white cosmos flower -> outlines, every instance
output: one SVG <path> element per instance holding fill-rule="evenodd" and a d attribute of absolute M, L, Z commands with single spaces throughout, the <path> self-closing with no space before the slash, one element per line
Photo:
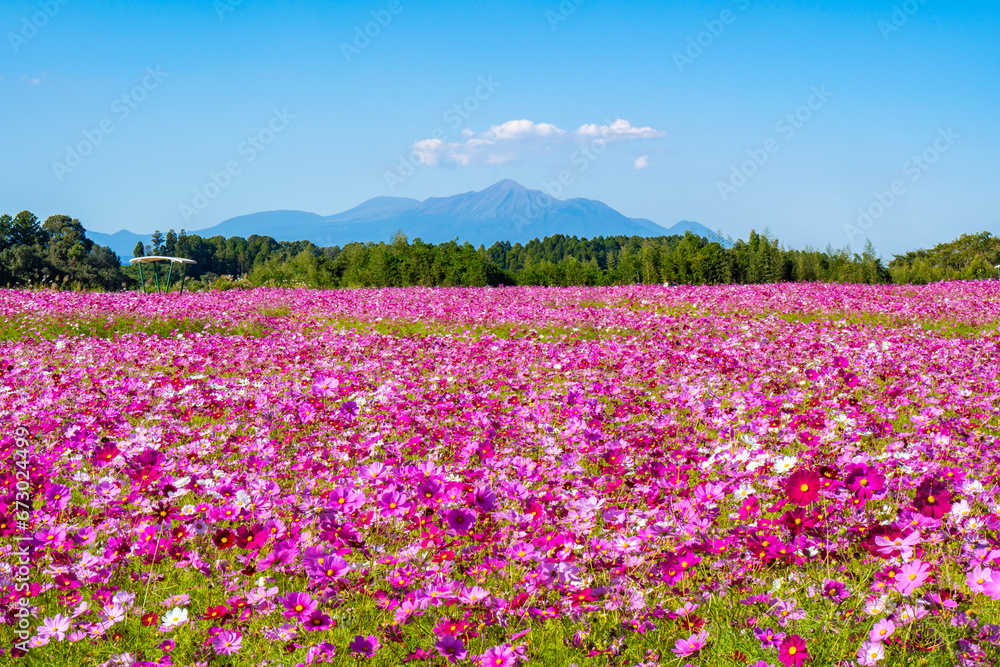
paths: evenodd
<path fill-rule="evenodd" d="M 783 474 L 788 472 L 797 464 L 797 458 L 793 456 L 782 456 L 775 461 L 773 465 L 773 471 L 777 474 Z"/>
<path fill-rule="evenodd" d="M 188 620 L 188 614 L 187 610 L 179 607 L 175 607 L 165 614 L 162 619 L 165 626 L 174 627 L 184 623 Z"/>
<path fill-rule="evenodd" d="M 960 520 L 968 517 L 971 513 L 971 508 L 967 500 L 963 499 L 961 501 L 953 505 L 950 514 L 956 520 Z"/>

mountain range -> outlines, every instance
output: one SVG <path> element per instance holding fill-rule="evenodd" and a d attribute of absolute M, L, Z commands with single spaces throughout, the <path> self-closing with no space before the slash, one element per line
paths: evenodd
<path fill-rule="evenodd" d="M 645 219 L 627 217 L 600 201 L 580 198 L 557 200 L 540 191 L 528 189 L 511 180 L 503 180 L 481 191 L 423 200 L 395 197 L 375 197 L 350 210 L 330 216 L 291 210 L 267 211 L 231 218 L 209 228 L 190 231 L 206 239 L 216 235 L 247 237 L 254 235 L 269 236 L 278 241 L 308 240 L 321 247 L 342 246 L 350 242 L 388 241 L 399 229 L 411 240 L 418 238 L 431 244 L 454 240 L 488 246 L 498 241 L 521 243 L 558 234 L 589 238 L 600 236 L 666 236 L 691 232 L 728 246 L 729 242 L 698 222 L 682 221 L 668 228 Z M 137 241 L 148 244 L 151 236 L 124 231 L 109 234 L 87 231 L 88 237 L 100 245 L 110 246 L 125 262 L 131 257 Z"/>

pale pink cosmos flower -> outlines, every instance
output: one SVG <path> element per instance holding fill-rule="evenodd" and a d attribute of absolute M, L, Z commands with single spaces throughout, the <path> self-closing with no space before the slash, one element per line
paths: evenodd
<path fill-rule="evenodd" d="M 904 560 L 909 560 L 913 555 L 913 548 L 922 541 L 919 532 L 915 531 L 904 537 L 897 537 L 891 540 L 881 536 L 875 537 L 875 544 L 881 554 L 888 555 L 894 551 L 898 550 Z"/>
<path fill-rule="evenodd" d="M 869 633 L 869 639 L 871 643 L 879 643 L 891 636 L 895 629 L 895 625 L 891 619 L 884 619 L 877 622 Z"/>
<path fill-rule="evenodd" d="M 988 583 L 992 583 L 992 570 L 989 568 L 984 568 L 980 566 L 975 566 L 971 572 L 967 573 L 966 584 L 973 592 L 980 593 L 984 593 L 984 585 Z"/>
<path fill-rule="evenodd" d="M 921 561 L 918 559 L 904 565 L 900 568 L 900 572 L 895 577 L 895 589 L 905 596 L 909 596 L 921 585 L 925 582 L 930 573 L 930 565 Z"/>
<path fill-rule="evenodd" d="M 55 637 L 58 641 L 62 641 L 65 637 L 70 628 L 70 623 L 71 619 L 58 613 L 55 617 L 46 617 L 39 629 L 38 634 L 43 637 Z"/>
<path fill-rule="evenodd" d="M 885 652 L 883 643 L 867 641 L 862 643 L 857 653 L 858 663 L 866 667 L 870 667 L 877 664 L 885 658 Z"/>
<path fill-rule="evenodd" d="M 991 575 L 991 578 L 985 581 L 982 585 L 982 593 L 993 600 L 1000 600 L 1000 576 L 994 578 Z"/>

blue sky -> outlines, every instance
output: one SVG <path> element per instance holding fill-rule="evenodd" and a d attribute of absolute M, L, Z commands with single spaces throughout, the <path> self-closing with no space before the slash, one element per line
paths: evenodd
<path fill-rule="evenodd" d="M 559 196 L 600 199 L 628 216 L 648 218 L 667 226 L 685 218 L 738 238 L 766 227 L 792 247 L 861 244 L 869 237 L 883 256 L 985 230 L 1000 235 L 997 102 L 1000 98 L 1000 9 L 996 3 L 934 0 L 815 2 L 740 0 L 705 2 L 566 0 L 325 2 L 242 0 L 147 2 L 5 0 L 0 8 L 0 114 L 4 159 L 0 164 L 0 212 L 69 213 L 94 231 L 198 230 L 240 214 L 289 208 L 332 215 L 377 195 L 425 198 L 481 189 L 505 177 Z"/>

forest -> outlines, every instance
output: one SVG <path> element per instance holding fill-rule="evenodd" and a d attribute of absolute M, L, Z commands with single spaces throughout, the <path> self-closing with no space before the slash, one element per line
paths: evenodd
<path fill-rule="evenodd" d="M 445 286 L 550 285 L 554 286 L 644 283 L 704 284 L 746 284 L 788 282 L 828 282 L 922 284 L 944 280 L 976 280 L 996 277 L 1000 256 L 1000 240 L 988 232 L 966 235 L 926 250 L 911 251 L 884 264 L 870 242 L 860 254 L 845 248 L 788 249 L 769 233 L 752 231 L 746 241 L 712 242 L 688 232 L 683 236 L 639 237 L 612 236 L 589 239 L 557 235 L 523 244 L 496 243 L 488 248 L 455 241 L 435 244 L 409 239 L 400 231 L 385 243 L 350 243 L 342 247 L 319 247 L 308 241 L 277 241 L 267 236 L 207 237 L 170 230 L 165 234 L 154 232 L 148 244 L 137 243 L 132 256 L 157 254 L 190 258 L 198 263 L 187 270 L 189 289 L 265 286 L 302 286 L 318 288 Z M 89 240 L 80 221 L 61 214 L 42 221 L 26 210 L 15 216 L 0 215 L 0 286 L 42 285 L 78 289 L 120 290 L 138 288 L 138 271 L 109 249 Z"/>

